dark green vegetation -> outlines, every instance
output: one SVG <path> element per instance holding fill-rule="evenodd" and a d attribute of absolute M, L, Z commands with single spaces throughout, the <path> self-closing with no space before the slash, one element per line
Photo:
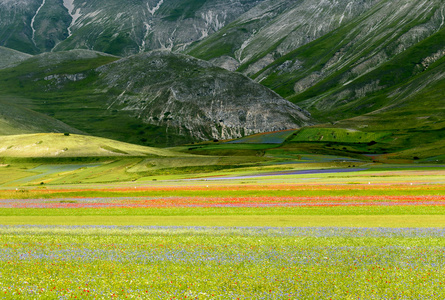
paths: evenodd
<path fill-rule="evenodd" d="M 327 125 L 321 126 L 308 127 L 292 132 L 269 133 L 251 136 L 226 143 L 211 143 L 194 145 L 177 149 L 195 154 L 206 155 L 254 155 L 286 160 L 302 163 L 307 162 L 345 161 L 354 160 L 368 162 L 372 161 L 385 163 L 396 162 L 407 163 L 411 162 L 422 163 L 444 163 L 444 141 L 445 135 L 443 130 L 434 130 L 430 132 L 426 132 L 421 129 L 405 130 L 392 130 L 383 127 L 376 131 L 369 130 L 347 129 Z M 277 134 L 288 136 L 282 143 L 273 143 L 277 138 Z M 346 128 L 353 128 L 353 120 L 345 120 L 339 124 L 347 124 Z"/>
<path fill-rule="evenodd" d="M 170 3 L 162 7 L 158 12 L 165 15 L 164 20 L 175 22 L 182 18 L 189 19 L 195 17 L 195 13 L 204 5 L 206 1 L 188 0 L 182 0 L 175 3 Z"/>

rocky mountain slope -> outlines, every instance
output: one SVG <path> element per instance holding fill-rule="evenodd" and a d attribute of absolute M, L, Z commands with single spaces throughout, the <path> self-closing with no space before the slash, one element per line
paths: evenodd
<path fill-rule="evenodd" d="M 363 14 L 376 4 L 378 0 L 339 0 L 335 1 L 327 0 L 320 0 L 316 1 L 310 0 L 297 1 L 287 0 L 268 0 L 258 5 L 241 16 L 236 20 L 205 40 L 192 46 L 187 52 L 192 55 L 203 59 L 210 60 L 219 65 L 234 70 L 238 70 L 248 75 L 255 74 L 280 57 L 325 35 Z"/>
<path fill-rule="evenodd" d="M 51 51 L 84 48 L 120 55 L 129 55 L 155 49 L 182 49 L 193 42 L 201 40 L 215 32 L 234 20 L 242 14 L 264 0 L 141 0 L 137 1 L 101 0 L 91 0 L 87 1 L 75 0 L 21 0 L 17 1 L 0 0 L 0 45 L 33 54 Z"/>
<path fill-rule="evenodd" d="M 113 90 L 114 96 L 106 109 L 131 111 L 133 115 L 146 123 L 174 128 L 178 135 L 190 136 L 195 139 L 204 140 L 211 138 L 222 139 L 228 139 L 261 132 L 287 129 L 309 124 L 310 119 L 307 113 L 274 93 L 240 74 L 232 73 L 204 61 L 166 51 L 156 51 L 143 54 L 132 56 L 96 69 L 99 74 L 98 86 L 108 91 Z"/>
<path fill-rule="evenodd" d="M 444 28 L 445 4 L 439 1 L 399 1 L 381 1 L 359 17 L 324 36 L 283 56 L 253 75 L 256 80 L 273 89 L 293 102 L 299 103 L 320 117 L 331 116 L 333 111 L 337 112 L 336 120 L 373 111 L 384 107 L 388 102 L 368 102 L 370 94 L 399 84 L 422 72 L 445 54 L 443 50 L 445 46 L 440 37 L 440 31 Z"/>
<path fill-rule="evenodd" d="M 167 145 L 200 140 L 235 138 L 254 133 L 294 128 L 310 124 L 312 121 L 308 113 L 282 98 L 275 93 L 241 74 L 233 73 L 196 58 L 160 50 L 136 55 L 121 59 L 105 54 L 87 50 L 73 50 L 66 52 L 45 53 L 31 58 L 16 67 L 0 71 L 0 89 L 8 95 L 21 96 L 14 104 L 43 113 L 62 121 L 80 130 L 88 133 L 136 143 L 155 145 Z"/>

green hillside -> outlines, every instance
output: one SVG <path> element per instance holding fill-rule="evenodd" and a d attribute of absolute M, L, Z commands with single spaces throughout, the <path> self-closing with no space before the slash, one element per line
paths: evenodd
<path fill-rule="evenodd" d="M 0 46 L 0 69 L 2 69 L 14 66 L 18 64 L 22 61 L 27 59 L 31 57 L 31 55 L 27 54 L 11 49 L 3 47 Z"/>
<path fill-rule="evenodd" d="M 127 2 L 118 6 L 118 1 L 93 0 L 82 4 L 75 2 L 20 2 L 15 7 L 11 1 L 0 3 L 1 28 L 0 43 L 29 53 L 48 52 L 33 56 L 0 46 L 0 135 L 45 132 L 67 132 L 99 136 L 141 145 L 165 147 L 209 140 L 231 140 L 235 143 L 263 144 L 274 143 L 279 148 L 318 154 L 376 155 L 386 159 L 397 158 L 423 160 L 442 156 L 445 125 L 444 96 L 445 82 L 445 5 L 442 1 L 370 0 L 339 0 L 333 5 L 330 1 L 248 0 L 228 3 L 221 0 L 165 0 L 154 3 Z M 193 148 L 191 153 L 252 154 L 252 149 L 230 148 L 226 145 L 211 149 Z M 97 49 L 121 55 L 121 57 L 79 48 Z M 23 22 L 10 17 L 15 10 Z M 298 130 L 286 141 L 288 134 L 286 130 Z M 60 53 L 56 50 L 77 49 Z M 316 125 L 302 130 L 298 128 Z"/>
<path fill-rule="evenodd" d="M 0 135 L 12 135 L 28 133 L 55 132 L 64 133 L 64 132 L 81 133 L 83 132 L 64 123 L 45 114 L 31 110 L 19 105 L 13 103 L 23 101 L 23 98 L 17 97 L 12 97 L 0 95 Z"/>
<path fill-rule="evenodd" d="M 102 156 L 111 157 L 140 156 L 178 156 L 178 154 L 168 150 L 156 148 L 140 146 L 107 139 L 103 138 L 65 133 L 41 133 L 37 134 L 28 134 L 0 136 L 0 157 L 87 157 Z"/>

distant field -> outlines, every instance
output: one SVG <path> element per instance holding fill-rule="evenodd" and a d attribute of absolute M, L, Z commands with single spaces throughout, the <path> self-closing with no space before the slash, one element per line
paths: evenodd
<path fill-rule="evenodd" d="M 234 143 L 267 144 L 281 144 L 295 132 L 298 130 L 282 130 L 284 131 L 273 132 L 251 135 L 247 137 L 228 142 L 229 143 Z"/>
<path fill-rule="evenodd" d="M 356 130 L 351 130 L 339 128 L 322 128 L 312 127 L 302 129 L 290 140 L 294 142 L 299 141 L 299 142 L 303 141 L 308 142 L 306 141 L 329 142 L 354 143 L 368 143 L 379 140 L 389 134 L 385 132 L 364 132 Z"/>

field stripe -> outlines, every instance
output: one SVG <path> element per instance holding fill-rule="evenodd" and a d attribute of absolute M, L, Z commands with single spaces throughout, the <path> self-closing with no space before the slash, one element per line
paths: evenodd
<path fill-rule="evenodd" d="M 318 215 L 307 216 L 289 215 L 272 216 L 250 215 L 246 216 L 242 215 L 234 216 L 42 216 L 0 216 L 0 225 L 114 225 L 121 226 L 133 225 L 148 226 L 152 225 L 167 226 L 250 226 L 283 227 L 386 227 L 402 228 L 423 227 L 445 227 L 445 215 L 377 215 L 373 216 L 367 215 L 355 215 L 351 216 L 347 215 L 332 216 Z"/>

